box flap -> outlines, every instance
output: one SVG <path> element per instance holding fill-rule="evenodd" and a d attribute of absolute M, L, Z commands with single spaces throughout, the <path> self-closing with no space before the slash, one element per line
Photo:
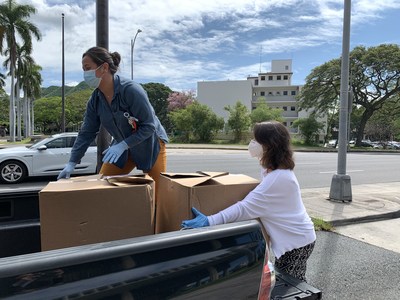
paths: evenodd
<path fill-rule="evenodd" d="M 212 178 L 215 178 L 216 177 L 229 175 L 229 172 L 221 172 L 205 171 L 198 171 L 195 173 L 202 174 L 203 174 Z"/>
<path fill-rule="evenodd" d="M 163 172 L 160 174 L 166 177 L 175 179 L 176 178 L 197 178 L 206 176 L 206 175 L 198 173 L 175 173 L 167 172 Z"/>
<path fill-rule="evenodd" d="M 221 184 L 227 185 L 238 184 L 258 183 L 260 181 L 252 177 L 242 174 L 229 174 L 229 176 L 214 177 L 213 180 Z"/>
<path fill-rule="evenodd" d="M 203 171 L 198 171 L 194 173 L 160 173 L 164 176 L 167 177 L 183 186 L 188 187 L 193 187 L 195 186 L 207 184 L 208 181 L 214 178 L 225 176 L 229 174 L 229 172 L 223 172 Z"/>
<path fill-rule="evenodd" d="M 63 191 L 67 192 L 70 191 L 83 190 L 92 189 L 109 188 L 110 184 L 105 181 L 101 179 L 92 179 L 90 180 L 79 181 L 71 180 L 62 180 L 51 182 L 48 183 L 40 192 L 40 193 L 49 192 L 59 192 Z"/>
<path fill-rule="evenodd" d="M 127 185 L 144 184 L 148 184 L 153 182 L 153 179 L 149 176 L 148 176 L 144 174 L 142 175 L 130 175 L 110 176 L 105 176 L 104 179 L 109 183 L 113 185 L 120 186 Z"/>

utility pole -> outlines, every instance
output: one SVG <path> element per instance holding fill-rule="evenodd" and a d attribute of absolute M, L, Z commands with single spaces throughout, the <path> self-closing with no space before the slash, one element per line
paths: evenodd
<path fill-rule="evenodd" d="M 61 90 L 62 98 L 62 113 L 61 120 L 62 118 L 61 127 L 61 131 L 64 132 L 65 132 L 66 128 L 65 127 L 66 124 L 65 119 L 65 64 L 64 45 L 64 13 L 62 13 L 62 86 Z"/>
<path fill-rule="evenodd" d="M 344 0 L 344 9 L 343 32 L 342 51 L 341 72 L 340 95 L 339 133 L 338 144 L 338 161 L 337 174 L 334 175 L 332 179 L 330 191 L 329 200 L 345 202 L 351 202 L 352 200 L 351 180 L 350 176 L 346 174 L 346 156 L 348 140 L 348 128 L 349 100 L 349 56 L 350 34 L 351 4 L 351 0 Z"/>
<path fill-rule="evenodd" d="M 108 0 L 96 0 L 96 45 L 108 49 L 109 47 L 109 41 L 108 36 L 109 38 L 108 23 Z M 111 140 L 111 138 L 109 134 L 101 124 L 97 137 L 97 174 L 100 170 L 102 165 L 103 154 L 104 150 L 108 148 Z"/>

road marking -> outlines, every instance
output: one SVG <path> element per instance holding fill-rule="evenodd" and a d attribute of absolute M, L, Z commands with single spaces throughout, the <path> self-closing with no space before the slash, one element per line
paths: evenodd
<path fill-rule="evenodd" d="M 345 172 L 349 173 L 360 172 L 364 172 L 364 170 L 348 170 Z M 328 174 L 335 173 L 338 171 L 334 170 L 336 171 L 332 171 L 318 172 L 321 174 Z"/>

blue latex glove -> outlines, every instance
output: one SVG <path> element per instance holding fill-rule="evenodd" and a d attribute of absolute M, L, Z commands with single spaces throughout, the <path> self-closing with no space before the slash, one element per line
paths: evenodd
<path fill-rule="evenodd" d="M 66 179 L 70 178 L 71 173 L 73 172 L 76 165 L 76 163 L 70 162 L 68 162 L 64 168 L 59 174 L 57 178 L 57 180 L 61 179 L 62 178 L 66 178 Z"/>
<path fill-rule="evenodd" d="M 193 228 L 204 227 L 209 226 L 209 222 L 207 216 L 206 216 L 196 209 L 197 208 L 192 207 L 192 211 L 195 217 L 194 219 L 188 220 L 184 220 L 181 225 L 181 227 L 186 228 Z"/>
<path fill-rule="evenodd" d="M 106 154 L 105 155 L 102 161 L 105 163 L 113 163 L 117 162 L 120 157 L 124 152 L 124 151 L 128 149 L 129 147 L 125 141 L 123 141 L 119 143 L 112 146 L 104 151 L 103 152 L 102 154 Z"/>

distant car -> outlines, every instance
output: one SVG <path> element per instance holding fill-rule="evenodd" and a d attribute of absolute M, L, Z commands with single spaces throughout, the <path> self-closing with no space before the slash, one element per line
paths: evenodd
<path fill-rule="evenodd" d="M 325 144 L 325 147 L 330 148 L 336 148 L 337 146 L 337 140 L 335 139 L 331 140 L 329 140 L 328 143 Z"/>
<path fill-rule="evenodd" d="M 47 176 L 58 175 L 70 158 L 71 150 L 78 133 L 65 133 L 57 134 L 39 141 L 31 146 L 11 147 L 0 150 L 0 182 L 7 183 L 21 183 L 26 177 L 41 176 Z M 76 165 L 73 174 L 94 174 L 96 171 L 97 157 L 97 147 L 94 141 L 85 154 L 80 163 Z"/>
<path fill-rule="evenodd" d="M 374 146 L 371 142 L 367 141 L 363 141 L 365 140 L 361 141 L 361 145 L 359 146 L 364 147 L 369 147 L 373 148 Z"/>
<path fill-rule="evenodd" d="M 399 150 L 400 148 L 400 142 L 392 141 L 388 141 L 386 145 L 387 150 L 388 149 L 392 149 Z"/>

